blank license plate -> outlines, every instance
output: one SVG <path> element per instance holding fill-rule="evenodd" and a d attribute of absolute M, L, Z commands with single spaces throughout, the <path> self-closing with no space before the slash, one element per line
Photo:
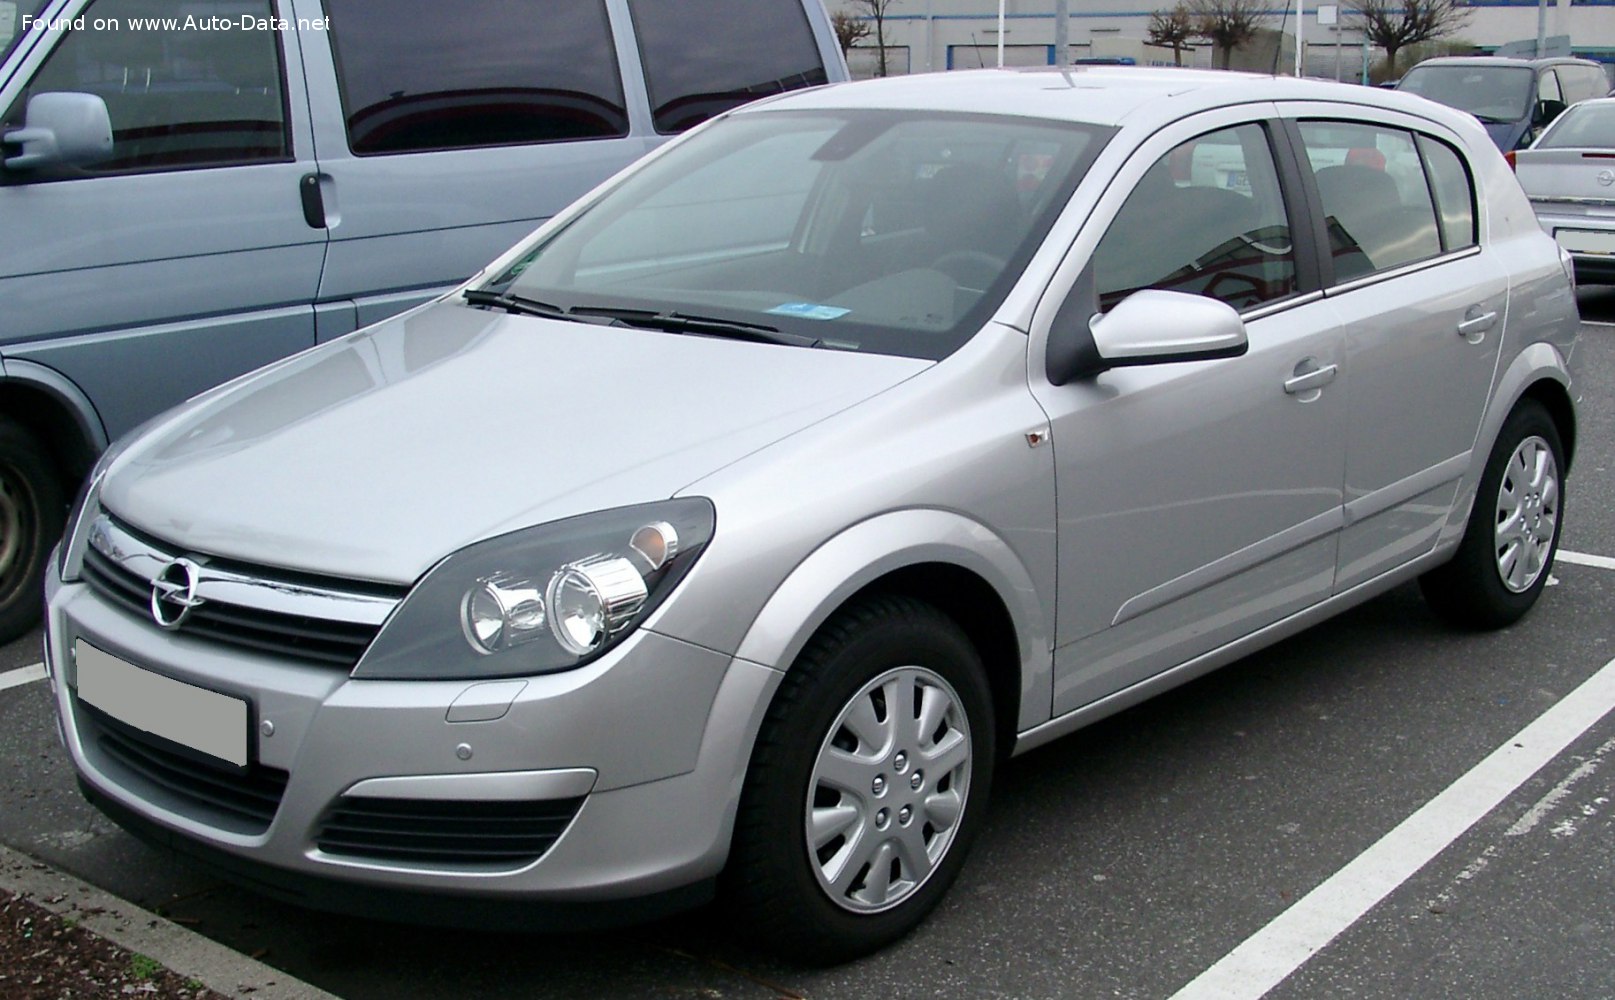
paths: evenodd
<path fill-rule="evenodd" d="M 74 647 L 79 698 L 126 724 L 241 768 L 247 765 L 248 702 L 188 684 L 140 668 L 78 639 Z"/>
<path fill-rule="evenodd" d="M 1603 255 L 1615 255 L 1615 232 L 1602 232 L 1560 229 L 1555 231 L 1555 236 L 1560 245 L 1567 251 Z"/>

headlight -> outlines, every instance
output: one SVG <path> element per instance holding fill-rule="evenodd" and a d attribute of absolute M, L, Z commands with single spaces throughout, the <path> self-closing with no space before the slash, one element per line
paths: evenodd
<path fill-rule="evenodd" d="M 90 527 L 98 510 L 102 482 L 108 468 L 134 436 L 128 435 L 103 452 L 81 486 L 65 523 L 66 529 L 59 550 L 58 572 L 62 582 L 73 582 L 79 578 Z"/>
<path fill-rule="evenodd" d="M 456 679 L 530 675 L 572 668 L 598 656 L 627 636 L 684 576 L 712 536 L 715 516 L 710 500 L 690 498 L 599 512 L 526 529 L 476 543 L 446 558 L 423 577 L 394 613 L 354 671 L 356 679 Z"/>

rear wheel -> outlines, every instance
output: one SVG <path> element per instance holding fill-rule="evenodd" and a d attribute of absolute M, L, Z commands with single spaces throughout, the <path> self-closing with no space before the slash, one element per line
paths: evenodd
<path fill-rule="evenodd" d="M 19 637 L 39 621 L 43 599 L 43 576 L 48 552 L 61 535 L 66 511 L 61 487 L 46 453 L 32 434 L 13 422 L 0 418 L 0 644 Z"/>
<path fill-rule="evenodd" d="M 1452 561 L 1419 579 L 1427 603 L 1442 617 L 1461 626 L 1486 629 L 1510 625 L 1531 609 L 1547 582 L 1558 543 L 1563 501 L 1563 450 L 1557 430 L 1546 410 L 1534 400 L 1523 400 L 1505 422 L 1489 456 L 1464 536 Z"/>
<path fill-rule="evenodd" d="M 791 669 L 763 724 L 743 793 L 725 888 L 744 932 L 769 950 L 809 961 L 842 961 L 877 949 L 910 931 L 936 905 L 958 873 L 984 812 L 996 754 L 990 692 L 977 651 L 957 625 L 932 606 L 904 597 L 873 598 L 840 612 L 821 629 Z"/>

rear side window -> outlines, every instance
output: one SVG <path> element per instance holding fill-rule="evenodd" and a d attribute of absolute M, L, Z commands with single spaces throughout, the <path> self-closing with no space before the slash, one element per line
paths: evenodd
<path fill-rule="evenodd" d="M 1458 153 L 1445 143 L 1420 135 L 1417 140 L 1435 198 L 1443 251 L 1457 250 L 1477 243 L 1474 188 L 1471 178 Z"/>
<path fill-rule="evenodd" d="M 1440 254 L 1441 238 L 1430 188 L 1412 135 L 1405 131 L 1358 123 L 1300 122 L 1307 160 L 1315 178 L 1325 217 L 1337 283 Z"/>
<path fill-rule="evenodd" d="M 681 132 L 724 111 L 763 96 L 827 82 L 828 77 L 801 0 L 629 0 L 645 72 L 656 132 L 667 134 Z"/>
<path fill-rule="evenodd" d="M 86 28 L 69 30 L 6 116 L 5 125 L 21 126 L 29 95 L 57 91 L 90 93 L 105 100 L 113 130 L 113 158 L 82 169 L 93 174 L 226 165 L 290 159 L 290 147 L 277 31 L 240 28 L 244 17 L 258 21 L 275 15 L 268 0 L 194 0 L 178 18 L 170 0 L 99 0 L 84 10 Z M 194 24 L 212 19 L 237 25 L 233 30 L 199 30 Z"/>
<path fill-rule="evenodd" d="M 622 86 L 604 0 L 464 0 L 447 6 L 439 0 L 325 0 L 351 150 L 362 155 L 592 139 L 627 135 L 628 125 Z"/>

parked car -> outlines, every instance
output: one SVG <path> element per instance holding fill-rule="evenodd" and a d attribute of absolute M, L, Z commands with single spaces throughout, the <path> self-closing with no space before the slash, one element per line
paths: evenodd
<path fill-rule="evenodd" d="M 451 5 L 421 0 L 24 0 L 0 30 L 0 411 L 0 643 L 38 622 L 45 552 L 60 534 L 66 504 L 105 443 L 158 412 L 222 381 L 428 300 L 456 284 L 571 201 L 670 135 L 756 96 L 846 78 L 845 65 L 820 0 L 469 0 Z"/>
<path fill-rule="evenodd" d="M 1221 72 L 1071 67 L 892 78 L 792 94 L 728 113 L 617 175 L 452 294 L 200 396 L 123 443 L 99 463 L 48 580 L 47 664 L 66 747 L 88 798 L 129 829 L 306 904 L 455 920 L 583 921 L 655 914 L 723 894 L 742 931 L 785 953 L 832 961 L 879 947 L 914 927 L 950 886 L 980 828 L 1000 759 L 1034 748 L 1416 577 L 1440 614 L 1469 626 L 1502 627 L 1528 611 L 1549 579 L 1576 433 L 1572 369 L 1578 320 L 1567 255 L 1534 224 L 1518 185 L 1474 118 L 1404 94 Z"/>
<path fill-rule="evenodd" d="M 1519 59 L 1503 57 L 1438 57 L 1418 63 L 1397 83 L 1397 88 L 1471 113 L 1481 120 L 1498 149 L 1505 151 L 1525 147 L 1570 103 L 1603 95 L 1610 85 L 1601 65 L 1590 60 L 1567 58 Z"/>
<path fill-rule="evenodd" d="M 1572 254 L 1578 281 L 1589 283 L 1615 283 L 1615 99 L 1603 98 L 1578 103 L 1567 110 L 1527 149 L 1511 154 L 1510 159 L 1542 227 Z"/>

